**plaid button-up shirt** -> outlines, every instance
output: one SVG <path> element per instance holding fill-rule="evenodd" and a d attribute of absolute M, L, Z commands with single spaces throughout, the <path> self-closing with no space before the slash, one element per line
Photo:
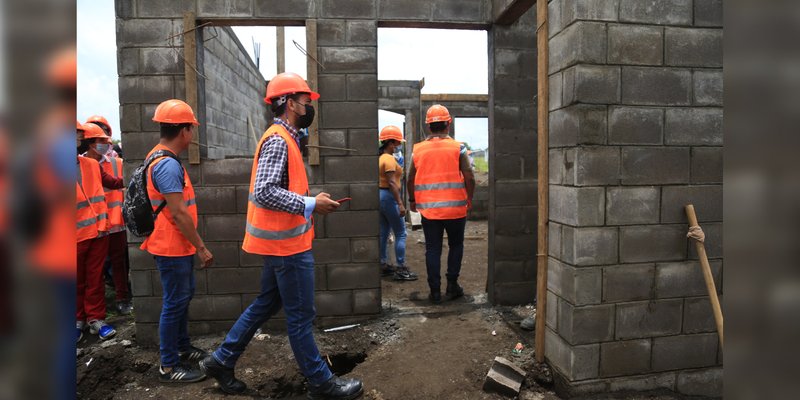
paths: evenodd
<path fill-rule="evenodd" d="M 279 135 L 275 134 L 265 140 L 260 150 L 254 186 L 254 196 L 256 202 L 264 207 L 274 210 L 287 212 L 292 214 L 303 215 L 306 207 L 304 197 L 288 190 L 288 145 Z M 275 118 L 274 123 L 279 124 L 286 129 L 299 145 L 299 139 L 298 130 L 280 118 Z"/>

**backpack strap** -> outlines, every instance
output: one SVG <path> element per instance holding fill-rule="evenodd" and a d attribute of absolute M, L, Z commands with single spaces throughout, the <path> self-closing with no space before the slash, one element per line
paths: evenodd
<path fill-rule="evenodd" d="M 176 160 L 181 168 L 181 173 L 185 172 L 182 163 L 175 153 L 168 150 L 161 149 L 152 153 L 145 161 L 144 177 L 143 175 L 145 191 L 147 186 L 146 185 L 147 179 L 150 174 L 150 167 L 153 162 L 157 159 L 163 157 L 169 157 Z M 166 205 L 166 201 L 157 207 L 154 213 L 154 215 L 156 218 Z M 158 190 L 157 184 L 153 180 L 153 185 L 156 190 Z M 185 179 L 182 183 L 185 188 Z"/>

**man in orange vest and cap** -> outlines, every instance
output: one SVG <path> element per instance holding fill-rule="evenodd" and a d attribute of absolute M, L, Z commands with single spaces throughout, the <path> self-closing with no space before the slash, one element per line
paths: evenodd
<path fill-rule="evenodd" d="M 154 212 L 161 209 L 154 222 L 154 229 L 140 247 L 154 256 L 159 273 L 163 291 L 163 302 L 159 325 L 161 365 L 159 369 L 159 380 L 163 382 L 188 383 L 203 380 L 206 376 L 194 366 L 208 353 L 191 345 L 188 333 L 188 310 L 195 288 L 195 279 L 193 271 L 195 253 L 199 258 L 202 269 L 212 264 L 213 256 L 197 232 L 197 207 L 195 193 L 189 175 L 175 158 L 164 155 L 153 160 L 147 171 L 147 191 Z M 199 125 L 190 106 L 181 100 L 173 99 L 162 102 L 156 109 L 153 121 L 160 123 L 160 142 L 149 152 L 148 157 L 157 151 L 163 151 L 176 156 L 187 149 L 193 138 L 195 126 Z"/>
<path fill-rule="evenodd" d="M 425 141 L 414 145 L 408 179 L 408 196 L 411 210 L 422 213 L 422 222 L 426 248 L 426 263 L 430 292 L 429 299 L 434 303 L 441 303 L 441 279 L 440 275 L 443 234 L 447 231 L 449 250 L 447 265 L 447 280 L 446 297 L 451 300 L 463 296 L 464 292 L 458 282 L 463 254 L 463 244 L 467 213 L 471 206 L 471 202 L 474 191 L 475 181 L 465 146 L 448 136 L 448 132 L 452 118 L 444 106 L 436 104 L 430 107 L 425 116 L 431 133 Z"/>
<path fill-rule="evenodd" d="M 296 360 L 309 385 L 309 399 L 355 399 L 363 393 L 362 384 L 358 379 L 346 379 L 335 377 L 321 357 L 312 333 L 312 324 L 316 313 L 314 305 L 314 259 L 311 251 L 314 234 L 312 212 L 324 215 L 336 210 L 340 204 L 332 200 L 326 192 L 313 197 L 309 196 L 308 182 L 299 144 L 300 137 L 299 130 L 311 126 L 315 113 L 311 102 L 319 98 L 319 94 L 312 91 L 304 79 L 293 73 L 280 73 L 269 82 L 265 100 L 272 108 L 275 119 L 257 145 L 252 170 L 245 237 L 243 243 L 243 251 L 265 257 L 261 280 L 261 293 L 237 320 L 218 349 L 199 363 L 208 376 L 216 379 L 224 392 L 234 394 L 242 393 L 247 386 L 234 376 L 235 364 L 258 328 L 283 307 L 285 313 L 289 339 Z"/>

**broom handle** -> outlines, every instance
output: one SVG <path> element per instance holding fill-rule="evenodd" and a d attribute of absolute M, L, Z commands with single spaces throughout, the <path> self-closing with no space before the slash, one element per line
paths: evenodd
<path fill-rule="evenodd" d="M 723 345 L 723 318 L 716 288 L 703 242 L 693 240 L 695 244 L 696 249 L 701 265 L 707 289 L 712 306 L 720 343 L 721 349 Z M 693 205 L 689 204 L 685 206 L 685 211 L 689 222 L 689 226 L 699 226 Z"/>

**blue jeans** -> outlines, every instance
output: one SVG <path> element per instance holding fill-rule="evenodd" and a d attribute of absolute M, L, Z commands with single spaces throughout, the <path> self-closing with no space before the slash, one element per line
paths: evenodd
<path fill-rule="evenodd" d="M 195 290 L 195 279 L 193 270 L 194 256 L 170 257 L 154 256 L 158 268 L 163 289 L 163 302 L 159 325 L 161 366 L 166 367 L 172 367 L 179 364 L 179 351 L 187 351 L 191 345 L 188 333 L 188 315 L 189 305 Z"/>
<path fill-rule="evenodd" d="M 380 261 L 383 265 L 387 263 L 387 245 L 390 228 L 394 232 L 395 240 L 395 251 L 396 261 L 399 266 L 405 266 L 406 230 L 404 219 L 400 214 L 398 206 L 390 190 L 386 189 L 380 189 L 380 238 L 379 247 Z"/>
<path fill-rule="evenodd" d="M 285 313 L 290 344 L 301 371 L 312 386 L 318 386 L 327 382 L 333 375 L 321 357 L 313 336 L 312 325 L 316 312 L 314 301 L 314 260 L 311 250 L 287 257 L 265 256 L 261 280 L 261 293 L 242 314 L 228 333 L 224 341 L 213 354 L 216 361 L 229 368 L 234 368 L 237 361 L 258 329 L 283 307 Z"/>
<path fill-rule="evenodd" d="M 422 217 L 422 225 L 425 238 L 426 252 L 426 263 L 429 286 L 432 292 L 439 292 L 441 285 L 440 268 L 441 270 L 441 257 L 444 231 L 446 231 L 448 235 L 449 254 L 447 260 L 447 280 L 454 282 L 458 279 L 460 272 L 463 253 L 463 247 L 466 218 L 447 220 L 433 220 Z"/>

